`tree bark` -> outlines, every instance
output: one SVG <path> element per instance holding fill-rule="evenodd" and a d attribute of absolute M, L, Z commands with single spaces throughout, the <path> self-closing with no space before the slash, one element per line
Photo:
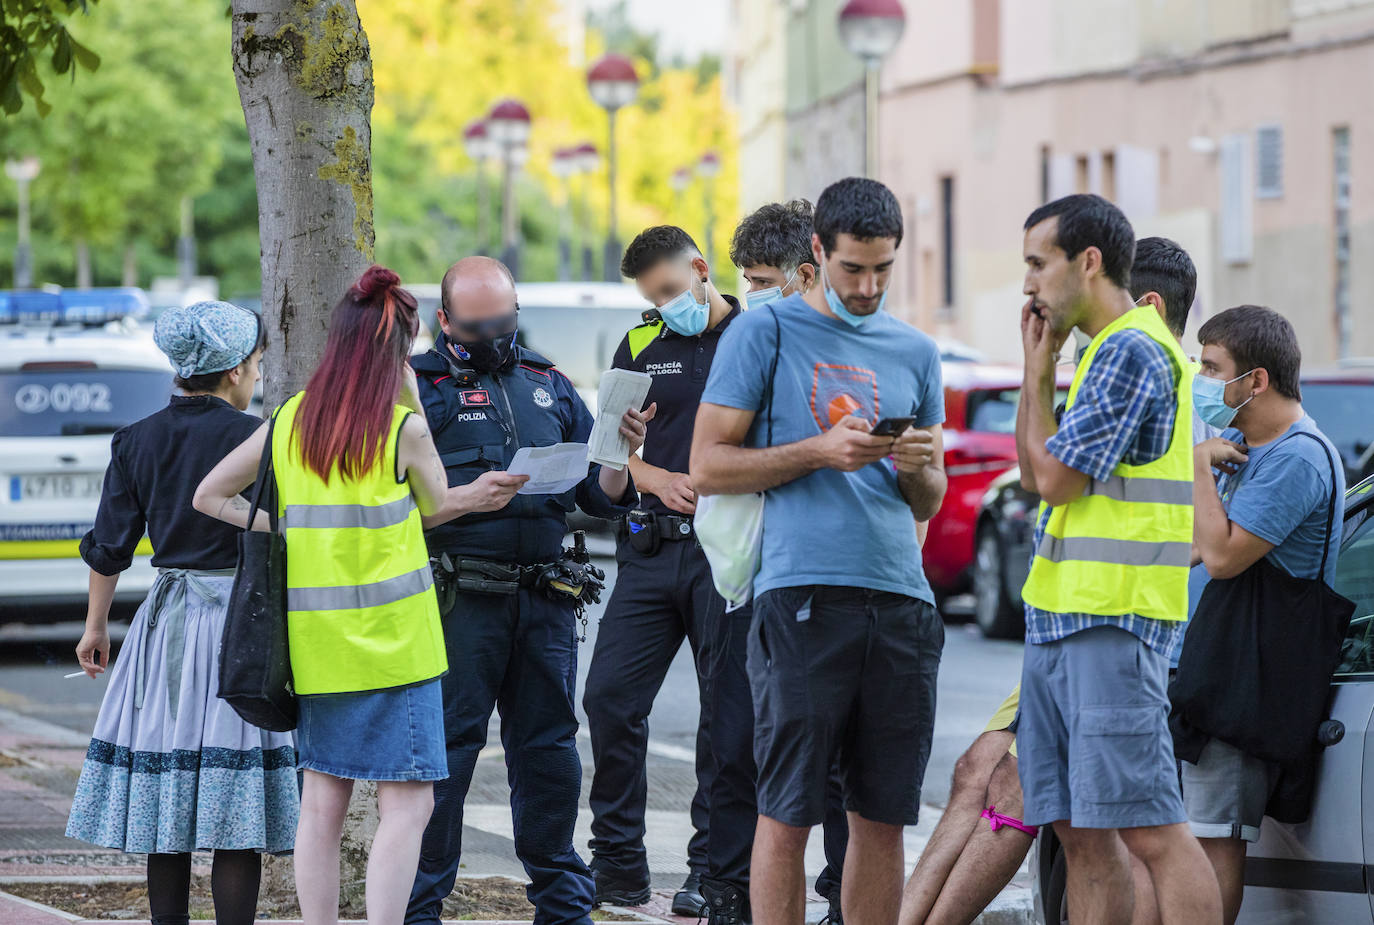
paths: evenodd
<path fill-rule="evenodd" d="M 370 154 L 370 112 L 373 102 L 373 77 L 368 43 L 353 0 L 232 0 L 232 63 L 250 137 L 259 206 L 263 313 L 269 335 L 264 399 L 270 410 L 303 386 L 322 356 L 330 310 L 372 261 L 374 240 Z"/>
<path fill-rule="evenodd" d="M 271 410 L 304 386 L 322 356 L 331 309 L 372 261 L 374 240 L 370 154 L 370 116 L 374 92 L 370 50 L 353 0 L 232 0 L 232 61 L 251 143 L 259 209 L 263 313 L 269 337 L 264 390 L 265 406 Z M 375 790 L 359 786 L 346 823 L 341 860 L 341 901 L 345 911 L 361 909 L 367 846 L 376 827 Z M 289 865 L 274 858 L 268 865 L 268 878 L 286 876 Z"/>

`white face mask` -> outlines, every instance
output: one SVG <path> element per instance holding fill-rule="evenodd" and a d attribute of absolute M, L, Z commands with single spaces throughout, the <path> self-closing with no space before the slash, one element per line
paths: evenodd
<path fill-rule="evenodd" d="M 781 297 L 783 292 L 789 287 L 799 271 L 799 266 L 787 279 L 782 286 L 774 286 L 759 290 L 746 293 L 746 304 L 749 309 L 761 308 Z"/>

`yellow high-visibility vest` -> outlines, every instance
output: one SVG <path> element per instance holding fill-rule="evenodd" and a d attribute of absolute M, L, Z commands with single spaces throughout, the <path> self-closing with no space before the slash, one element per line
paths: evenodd
<path fill-rule="evenodd" d="M 273 463 L 279 498 L 278 511 L 287 546 L 288 634 L 294 689 L 297 695 L 367 691 L 411 684 L 440 676 L 447 669 L 446 650 L 420 516 L 407 481 L 396 478 L 399 429 L 411 411 L 396 405 L 381 459 L 360 479 L 345 479 L 336 469 L 327 482 L 305 466 L 294 426 L 303 392 L 291 397 L 279 410 L 273 436 Z"/>
<path fill-rule="evenodd" d="M 1165 621 L 1184 621 L 1188 611 L 1188 580 L 1193 534 L 1193 502 L 1192 380 L 1194 368 L 1153 307 L 1148 305 L 1128 312 L 1097 334 L 1081 360 L 1069 391 L 1067 405 L 1070 409 L 1102 343 L 1114 333 L 1131 329 L 1143 331 L 1167 351 L 1180 377 L 1170 449 L 1155 461 L 1137 467 L 1120 462 L 1107 481 L 1091 480 L 1083 496 L 1051 509 L 1045 533 L 1037 548 L 1023 594 L 1025 602 L 1045 612 L 1118 616 L 1130 614 Z"/>

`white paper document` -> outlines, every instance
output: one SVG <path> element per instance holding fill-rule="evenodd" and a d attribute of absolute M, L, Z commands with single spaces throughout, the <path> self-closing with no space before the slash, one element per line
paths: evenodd
<path fill-rule="evenodd" d="M 627 438 L 619 432 L 621 419 L 629 409 L 641 410 L 647 397 L 652 379 L 648 374 L 614 367 L 604 373 L 599 384 L 597 414 L 588 444 L 587 460 L 619 471 L 627 465 L 630 450 Z"/>
<path fill-rule="evenodd" d="M 542 447 L 523 447 L 518 449 L 507 471 L 513 474 L 530 475 L 530 480 L 518 490 L 518 494 L 560 494 L 574 487 L 588 475 L 587 444 L 577 443 L 560 443 Z"/>

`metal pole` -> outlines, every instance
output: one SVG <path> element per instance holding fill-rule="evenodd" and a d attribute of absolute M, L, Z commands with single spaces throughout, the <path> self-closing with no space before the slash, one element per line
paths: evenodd
<path fill-rule="evenodd" d="M 617 235 L 617 218 L 616 176 L 617 160 L 615 123 L 615 109 L 608 109 L 608 173 L 609 203 L 607 237 L 605 247 L 603 273 L 604 281 L 621 282 L 620 266 L 621 250 Z"/>
<path fill-rule="evenodd" d="M 582 180 L 579 186 L 578 207 L 577 212 L 579 217 L 581 248 L 581 272 L 580 277 L 583 282 L 590 281 L 594 278 L 594 265 L 593 224 L 587 201 L 587 186 L 590 182 L 589 178 Z"/>
<path fill-rule="evenodd" d="M 486 166 L 487 157 L 477 158 L 477 254 L 485 257 L 491 249 L 489 210 L 490 211 L 488 180 Z"/>
<path fill-rule="evenodd" d="M 17 180 L 18 194 L 18 237 L 15 250 L 14 277 L 14 287 L 19 289 L 32 287 L 32 255 L 30 241 L 30 216 L 29 181 L 25 179 Z"/>
<path fill-rule="evenodd" d="M 869 59 L 866 64 L 865 83 L 866 112 L 865 123 L 866 134 L 865 147 L 866 177 L 876 180 L 879 168 L 878 135 L 878 82 L 879 62 L 875 59 Z"/>
<path fill-rule="evenodd" d="M 566 175 L 563 179 L 564 193 L 564 200 L 560 214 L 558 279 L 563 282 L 571 281 L 571 257 L 572 253 L 571 234 L 571 218 L 572 198 L 571 177 Z"/>
<path fill-rule="evenodd" d="M 703 185 L 703 194 L 705 209 L 705 257 L 711 272 L 714 272 L 714 248 L 713 244 L 714 218 L 713 202 L 714 180 L 707 180 Z"/>
<path fill-rule="evenodd" d="M 193 223 L 193 200 L 188 196 L 183 196 L 180 203 L 180 233 L 177 244 L 179 278 L 183 289 L 189 288 L 195 275 L 196 253 Z"/>
<path fill-rule="evenodd" d="M 514 145 L 507 143 L 504 147 L 503 209 L 502 216 L 502 260 L 515 278 L 519 280 L 519 258 L 517 237 L 518 231 L 515 177 Z"/>

